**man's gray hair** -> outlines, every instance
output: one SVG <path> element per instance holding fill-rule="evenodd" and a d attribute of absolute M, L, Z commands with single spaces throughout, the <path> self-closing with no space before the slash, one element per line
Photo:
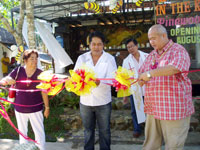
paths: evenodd
<path fill-rule="evenodd" d="M 155 24 L 157 25 L 153 25 L 149 30 L 149 31 L 153 30 L 157 32 L 155 33 L 162 34 L 167 34 L 167 31 L 165 27 L 159 24 Z"/>

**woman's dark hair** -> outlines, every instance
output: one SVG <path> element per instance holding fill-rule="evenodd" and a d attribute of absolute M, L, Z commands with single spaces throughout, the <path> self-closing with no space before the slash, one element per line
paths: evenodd
<path fill-rule="evenodd" d="M 16 62 L 16 61 L 15 57 L 11 57 L 11 62 L 10 63 L 12 64 Z"/>
<path fill-rule="evenodd" d="M 93 37 L 97 37 L 101 39 L 103 43 L 105 42 L 105 38 L 103 34 L 102 33 L 98 31 L 93 31 L 95 32 L 90 33 L 89 38 L 89 43 L 91 43 Z"/>
<path fill-rule="evenodd" d="M 131 38 L 126 41 L 126 45 L 131 42 L 133 42 L 135 46 L 136 45 L 138 44 L 138 43 L 136 39 Z"/>
<path fill-rule="evenodd" d="M 32 54 L 36 54 L 37 58 L 38 57 L 38 53 L 37 50 L 33 49 L 27 49 L 29 50 L 25 50 L 23 54 L 23 60 L 27 60 L 31 55 Z"/>

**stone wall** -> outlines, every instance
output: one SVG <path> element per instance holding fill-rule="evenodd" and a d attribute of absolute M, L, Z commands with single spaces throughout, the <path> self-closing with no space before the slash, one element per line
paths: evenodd
<path fill-rule="evenodd" d="M 129 103 L 125 105 L 123 104 L 122 99 L 118 98 L 113 98 L 112 106 L 111 121 L 111 129 L 118 130 L 128 130 L 132 131 L 133 129 L 131 113 L 130 107 L 130 103 Z M 82 123 L 79 110 L 74 110 L 69 108 L 65 108 L 64 110 L 64 114 L 59 116 L 61 117 L 60 118 L 65 121 L 65 129 L 68 130 L 77 130 L 82 129 Z M 200 132 L 200 99 L 194 99 L 195 109 L 195 113 L 191 118 L 191 130 Z M 143 125 L 142 125 L 143 127 L 145 126 Z"/>

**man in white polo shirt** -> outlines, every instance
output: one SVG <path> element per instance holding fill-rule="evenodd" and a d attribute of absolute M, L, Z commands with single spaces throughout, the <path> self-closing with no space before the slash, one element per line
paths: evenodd
<path fill-rule="evenodd" d="M 144 122 L 145 120 L 145 116 L 143 106 L 144 86 L 143 88 L 138 85 L 138 83 L 136 83 L 131 86 L 131 88 L 133 93 L 132 94 L 130 97 L 131 107 L 131 112 L 133 124 L 133 128 L 134 128 L 133 132 L 133 136 L 134 138 L 138 138 L 141 134 L 142 130 L 141 131 L 140 123 Z M 135 74 L 135 78 L 139 77 L 138 76 L 138 71 L 140 67 L 141 66 L 142 66 L 144 61 L 148 55 L 148 54 L 138 50 L 138 44 L 137 40 L 131 38 L 126 41 L 127 51 L 128 49 L 129 55 L 124 59 L 123 63 L 123 67 L 129 70 L 133 70 Z M 124 103 L 128 102 L 127 101 L 127 97 L 124 98 Z"/>
<path fill-rule="evenodd" d="M 110 127 L 111 105 L 111 89 L 110 85 L 105 84 L 105 81 L 100 81 L 96 81 L 97 87 L 91 91 L 90 95 L 80 97 L 80 112 L 83 123 L 84 129 L 85 129 L 84 133 L 85 139 L 84 150 L 94 150 L 95 136 L 95 130 L 96 120 L 98 126 L 99 134 L 99 138 L 100 150 L 110 150 L 111 138 Z M 92 69 L 93 69 L 98 78 L 109 78 L 113 77 L 114 73 L 117 68 L 116 63 L 114 57 L 103 50 L 105 40 L 104 35 L 100 32 L 96 31 L 91 33 L 89 39 L 90 46 L 90 51 L 83 54 L 79 56 L 74 69 L 75 70 L 81 67 L 83 64 Z"/>

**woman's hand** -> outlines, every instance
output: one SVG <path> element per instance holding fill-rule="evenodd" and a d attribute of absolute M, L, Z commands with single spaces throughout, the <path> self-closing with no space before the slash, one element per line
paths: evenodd
<path fill-rule="evenodd" d="M 48 118 L 48 117 L 50 113 L 50 108 L 49 107 L 45 107 L 44 113 L 44 117 L 47 118 Z"/>
<path fill-rule="evenodd" d="M 12 85 L 16 83 L 16 81 L 9 76 L 8 76 L 4 78 L 0 81 L 0 84 L 5 86 L 6 85 Z"/>
<path fill-rule="evenodd" d="M 11 78 L 10 77 L 7 81 L 9 85 L 12 85 L 16 83 L 17 82 L 13 79 Z"/>
<path fill-rule="evenodd" d="M 41 92 L 42 94 L 42 96 L 45 108 L 44 113 L 44 117 L 47 118 L 48 118 L 50 111 L 49 102 L 47 93 L 43 92 Z"/>

